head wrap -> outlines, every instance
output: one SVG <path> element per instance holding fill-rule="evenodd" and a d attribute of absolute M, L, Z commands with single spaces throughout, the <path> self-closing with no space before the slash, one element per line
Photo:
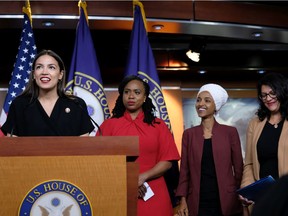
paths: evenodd
<path fill-rule="evenodd" d="M 219 85 L 210 83 L 210 84 L 203 85 L 200 89 L 197 95 L 198 96 L 201 92 L 206 91 L 210 93 L 214 101 L 216 108 L 216 113 L 218 113 L 218 112 L 221 108 L 227 101 L 228 100 L 228 96 L 227 92 L 224 88 Z"/>

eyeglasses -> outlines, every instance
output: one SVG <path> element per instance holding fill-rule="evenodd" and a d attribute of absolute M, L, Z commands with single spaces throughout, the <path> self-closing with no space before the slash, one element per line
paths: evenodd
<path fill-rule="evenodd" d="M 270 93 L 261 93 L 259 96 L 260 99 L 263 100 L 267 100 L 267 99 L 268 94 L 270 98 L 273 99 L 277 98 L 277 94 L 273 92 L 268 92 Z"/>

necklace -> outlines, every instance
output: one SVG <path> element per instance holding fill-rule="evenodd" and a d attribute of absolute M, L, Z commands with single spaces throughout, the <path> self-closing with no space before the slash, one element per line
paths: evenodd
<path fill-rule="evenodd" d="M 207 139 L 211 138 L 213 136 L 212 131 L 213 130 L 204 130 L 203 135 L 204 138 Z"/>
<path fill-rule="evenodd" d="M 204 133 L 203 135 L 204 139 L 208 139 L 212 138 L 213 135 L 211 131 L 210 133 Z"/>
<path fill-rule="evenodd" d="M 274 128 L 277 129 L 279 125 L 282 121 L 281 119 L 278 123 L 274 123 L 274 124 L 271 123 L 269 124 L 273 125 Z"/>
<path fill-rule="evenodd" d="M 282 119 L 281 117 L 274 116 L 274 117 L 272 120 L 270 117 L 269 122 L 272 126 L 273 124 L 273 126 L 275 129 L 278 128 L 279 124 L 281 123 Z"/>

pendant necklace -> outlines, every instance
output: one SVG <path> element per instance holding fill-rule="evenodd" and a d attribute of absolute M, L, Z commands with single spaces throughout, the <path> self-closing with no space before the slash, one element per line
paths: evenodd
<path fill-rule="evenodd" d="M 277 123 L 273 124 L 273 126 L 276 130 L 277 129 L 282 120 L 281 120 Z"/>
<path fill-rule="evenodd" d="M 276 129 L 277 129 L 282 120 L 281 116 L 280 118 L 277 116 L 275 116 L 272 121 L 271 117 L 268 122 L 269 122 L 269 124 L 275 128 Z"/>

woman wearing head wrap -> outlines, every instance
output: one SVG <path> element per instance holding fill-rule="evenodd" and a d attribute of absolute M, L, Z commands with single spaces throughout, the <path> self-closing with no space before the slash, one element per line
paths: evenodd
<path fill-rule="evenodd" d="M 243 168 L 243 161 L 239 136 L 236 128 L 234 127 L 219 124 L 215 119 L 214 115 L 218 113 L 221 108 L 226 102 L 228 98 L 227 92 L 220 86 L 216 84 L 206 84 L 200 88 L 198 93 L 195 107 L 199 117 L 201 118 L 201 124 L 185 130 L 182 139 L 182 149 L 179 184 L 177 190 L 176 195 L 180 197 L 180 204 L 177 213 L 178 216 L 237 216 L 242 214 L 242 207 L 235 191 L 239 188 L 241 180 Z"/>
<path fill-rule="evenodd" d="M 241 183 L 241 187 L 244 187 L 266 176 L 270 175 L 276 180 L 280 177 L 288 174 L 288 159 L 287 155 L 288 143 L 288 83 L 287 78 L 280 74 L 275 73 L 271 73 L 262 77 L 257 84 L 257 89 L 259 106 L 256 117 L 251 120 L 248 125 L 246 137 L 245 164 L 244 165 L 243 178 Z M 250 206 L 254 201 L 248 200 L 244 197 L 240 197 L 244 207 Z M 244 208 L 246 213 L 248 208 Z"/>

